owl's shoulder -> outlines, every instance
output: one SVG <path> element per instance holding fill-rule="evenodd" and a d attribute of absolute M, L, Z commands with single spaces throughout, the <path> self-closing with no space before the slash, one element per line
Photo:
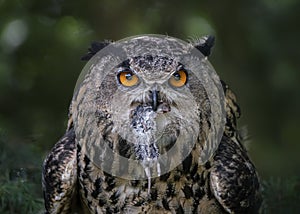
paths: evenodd
<path fill-rule="evenodd" d="M 73 128 L 66 132 L 64 136 L 57 142 L 48 155 L 45 160 L 43 166 L 43 176 L 42 181 L 45 201 L 45 205 L 47 212 L 52 213 L 68 213 L 71 208 L 73 199 L 75 197 L 77 189 L 77 162 L 76 155 L 75 134 Z"/>

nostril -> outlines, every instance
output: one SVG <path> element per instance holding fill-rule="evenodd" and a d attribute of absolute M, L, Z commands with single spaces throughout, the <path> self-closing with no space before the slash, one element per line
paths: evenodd
<path fill-rule="evenodd" d="M 155 92 L 158 94 L 161 92 L 157 90 L 149 90 L 150 95 L 151 95 Z"/>

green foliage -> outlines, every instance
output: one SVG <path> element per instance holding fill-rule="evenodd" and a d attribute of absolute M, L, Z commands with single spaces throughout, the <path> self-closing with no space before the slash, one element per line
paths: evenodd
<path fill-rule="evenodd" d="M 264 180 L 262 183 L 263 189 L 263 196 L 262 213 L 265 214 L 272 213 L 281 214 L 295 213 L 300 210 L 300 178 L 295 177 L 286 179 L 276 177 L 276 178 L 273 177 L 268 180 Z"/>
<path fill-rule="evenodd" d="M 37 196 L 31 192 L 37 187 L 33 183 L 26 181 L 21 181 L 19 180 L 15 181 L 11 181 L 8 179 L 1 178 L 0 195 L 0 213 L 6 214 L 17 213 L 22 213 L 35 214 L 42 210 L 43 206 L 43 202 L 42 198 L 35 197 Z"/>
<path fill-rule="evenodd" d="M 18 213 L 33 214 L 40 213 L 43 209 L 43 201 L 41 195 L 41 183 L 40 179 L 41 171 L 36 165 L 34 169 L 32 165 L 33 164 L 29 164 L 29 157 L 31 152 L 27 149 L 21 150 L 16 149 L 12 150 L 6 146 L 5 147 L 3 136 L 0 135 L 0 201 L 0 214 L 9 214 Z M 11 154 L 17 155 L 22 153 L 22 158 L 26 158 L 22 162 L 22 166 L 27 168 L 19 168 L 20 164 L 15 160 Z"/>

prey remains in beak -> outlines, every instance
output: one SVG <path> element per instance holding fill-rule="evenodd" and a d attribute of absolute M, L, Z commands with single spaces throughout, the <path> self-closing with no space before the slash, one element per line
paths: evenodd
<path fill-rule="evenodd" d="M 156 132 L 156 123 L 155 118 L 157 113 L 153 110 L 153 106 L 145 105 L 139 105 L 132 111 L 131 115 L 131 126 L 133 129 L 133 133 L 135 136 L 135 142 L 133 142 L 134 146 L 135 154 L 137 159 L 141 164 L 144 169 L 146 176 L 148 179 L 148 194 L 150 194 L 151 182 L 151 174 L 152 170 L 157 176 L 160 176 L 160 166 L 158 162 L 159 152 L 158 148 L 156 144 L 157 139 Z"/>
<path fill-rule="evenodd" d="M 160 166 L 158 159 L 160 155 L 158 147 L 157 142 L 159 138 L 157 128 L 157 122 L 156 118 L 162 113 L 170 112 L 170 107 L 168 103 L 161 102 L 158 91 L 154 90 L 150 91 L 149 102 L 140 104 L 133 109 L 131 113 L 131 126 L 134 136 L 135 142 L 133 142 L 134 145 L 135 155 L 137 159 L 141 164 L 144 169 L 146 176 L 148 179 L 148 194 L 150 194 L 151 182 L 151 177 L 160 176 L 161 171 Z"/>

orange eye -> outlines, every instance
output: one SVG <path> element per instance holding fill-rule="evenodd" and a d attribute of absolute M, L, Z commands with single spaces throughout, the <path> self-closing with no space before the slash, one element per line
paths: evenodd
<path fill-rule="evenodd" d="M 138 75 L 136 75 L 130 71 L 123 71 L 119 73 L 118 76 L 119 81 L 122 85 L 127 87 L 131 87 L 137 84 L 139 80 L 137 76 Z"/>
<path fill-rule="evenodd" d="M 172 86 L 177 87 L 181 87 L 186 84 L 187 80 L 187 74 L 185 70 L 180 70 L 176 72 L 170 77 L 169 82 Z"/>

